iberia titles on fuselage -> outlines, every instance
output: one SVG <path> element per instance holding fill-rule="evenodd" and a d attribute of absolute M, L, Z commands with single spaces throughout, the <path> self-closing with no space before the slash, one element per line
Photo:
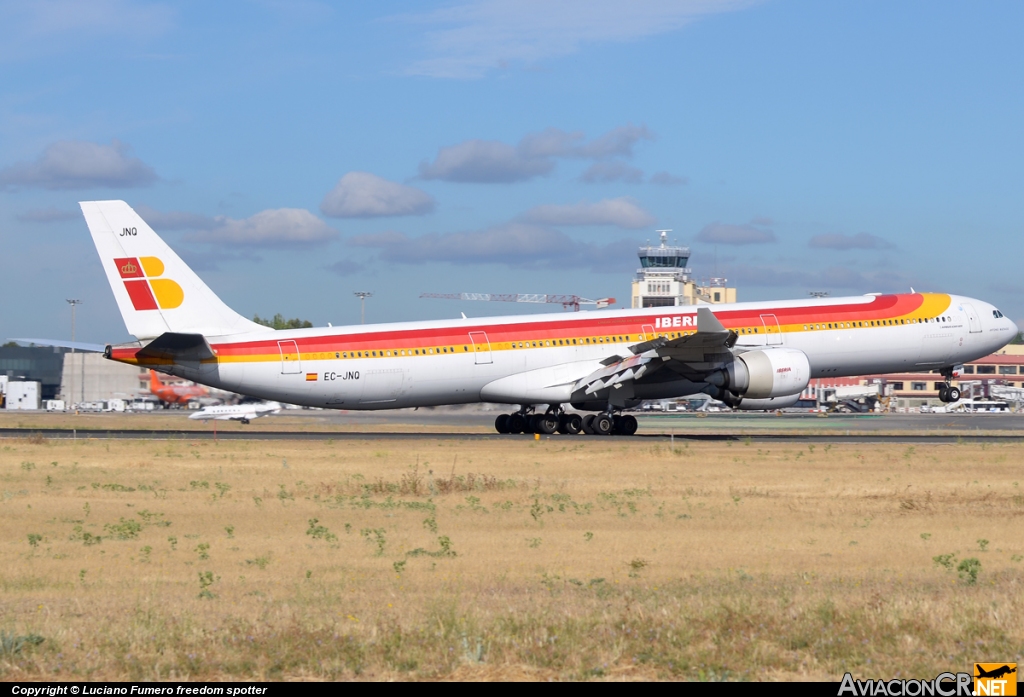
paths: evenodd
<path fill-rule="evenodd" d="M 793 403 L 812 377 L 937 370 L 951 378 L 960 364 L 993 353 L 1017 335 L 1016 325 L 985 301 L 939 293 L 914 293 L 735 304 L 571 313 L 274 331 L 248 321 L 226 306 L 125 202 L 82 202 L 82 208 L 128 330 L 140 341 L 107 349 L 109 359 L 150 367 L 208 385 L 281 402 L 341 409 L 383 409 L 486 401 L 522 405 L 518 413 L 526 416 L 540 405 L 557 420 L 569 403 L 577 410 L 599 412 L 609 417 L 646 399 L 663 399 L 705 392 L 741 409 L 779 408 Z"/>

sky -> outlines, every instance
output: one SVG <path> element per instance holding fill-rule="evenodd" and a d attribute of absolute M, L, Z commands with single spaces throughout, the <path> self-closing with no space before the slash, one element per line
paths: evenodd
<path fill-rule="evenodd" d="M 0 337 L 70 338 L 70 298 L 80 299 L 76 339 L 98 343 L 129 340 L 76 202 L 124 199 L 240 314 L 305 318 L 317 325 L 359 323 L 358 290 L 374 293 L 365 303 L 368 323 L 559 310 L 558 306 L 420 299 L 422 292 L 558 293 L 616 298 L 627 307 L 638 247 L 670 228 L 670 240 L 690 246 L 695 277 L 726 276 L 743 301 L 910 290 L 960 293 L 992 302 L 1024 327 L 1024 109 L 1022 3 L 729 1 L 487 0 L 357 3 L 269 0 L 164 3 L 123 0 L 0 2 Z"/>

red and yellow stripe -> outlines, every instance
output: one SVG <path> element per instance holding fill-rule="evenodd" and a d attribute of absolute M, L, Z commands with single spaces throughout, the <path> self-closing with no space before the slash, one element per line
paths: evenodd
<path fill-rule="evenodd" d="M 295 338 L 299 353 L 290 352 L 289 360 L 341 360 L 375 358 L 429 356 L 477 352 L 488 348 L 472 342 L 470 334 L 485 333 L 491 351 L 629 342 L 635 342 L 659 336 L 673 338 L 696 331 L 695 307 L 665 307 L 663 312 L 619 317 L 598 314 L 572 315 L 554 320 L 471 326 L 396 330 Z M 770 326 L 771 333 L 780 331 L 785 334 L 911 324 L 940 316 L 950 307 L 951 297 L 945 294 L 915 293 L 876 296 L 870 302 L 832 305 L 818 304 L 796 307 L 715 310 L 715 315 L 724 326 L 741 334 L 763 334 L 770 325 L 762 320 L 762 316 L 775 315 L 779 327 Z M 282 360 L 281 350 L 275 337 L 263 340 L 212 345 L 216 357 L 206 361 L 211 363 L 276 362 Z M 691 317 L 692 325 L 668 328 L 655 328 L 657 317 Z M 116 348 L 110 358 L 127 363 L 138 363 L 135 348 Z M 316 373 L 307 373 L 306 380 L 315 380 Z"/>

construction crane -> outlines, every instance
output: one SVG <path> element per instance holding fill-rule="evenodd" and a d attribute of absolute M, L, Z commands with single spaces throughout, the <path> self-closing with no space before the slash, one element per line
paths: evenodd
<path fill-rule="evenodd" d="M 579 311 L 581 305 L 595 305 L 597 309 L 607 308 L 616 302 L 615 298 L 602 298 L 593 300 L 574 295 L 538 294 L 499 294 L 477 293 L 423 293 L 418 297 L 425 298 L 483 301 L 513 302 L 526 303 L 551 303 L 563 305 L 564 309 Z"/>

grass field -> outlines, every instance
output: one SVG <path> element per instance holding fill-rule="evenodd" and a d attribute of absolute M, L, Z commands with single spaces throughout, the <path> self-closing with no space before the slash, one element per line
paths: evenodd
<path fill-rule="evenodd" d="M 249 442 L 0 440 L 0 679 L 327 679 L 350 678 L 779 679 L 916 676 L 968 669 L 973 661 L 1024 661 L 1024 490 L 1024 446 L 926 446 L 681 443 L 677 447 L 597 438 L 456 442 L 426 438 L 410 442 Z"/>

